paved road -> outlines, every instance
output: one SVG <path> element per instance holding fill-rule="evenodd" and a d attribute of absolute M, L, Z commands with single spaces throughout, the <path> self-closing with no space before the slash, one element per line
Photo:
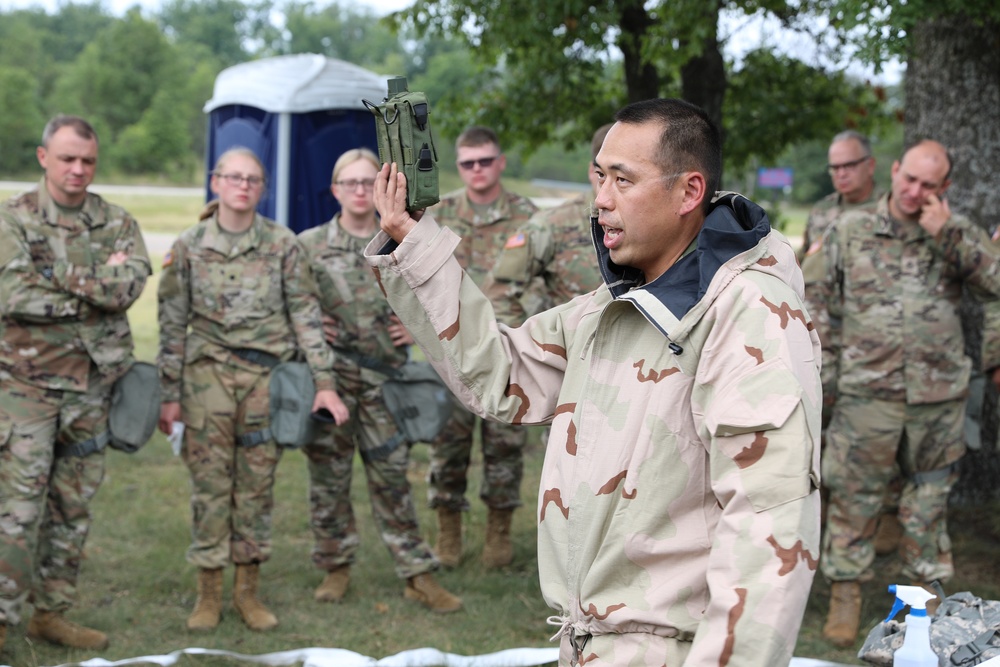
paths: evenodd
<path fill-rule="evenodd" d="M 141 195 L 199 197 L 204 196 L 205 191 L 201 188 L 187 187 L 118 185 L 107 185 L 95 183 L 88 188 L 101 195 L 107 194 L 112 195 L 120 194 Z M 35 187 L 38 182 L 0 181 L 0 190 L 24 191 Z"/>

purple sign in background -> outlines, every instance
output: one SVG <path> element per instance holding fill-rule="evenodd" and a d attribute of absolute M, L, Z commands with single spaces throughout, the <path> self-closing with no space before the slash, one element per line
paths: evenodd
<path fill-rule="evenodd" d="M 789 168 L 759 168 L 757 172 L 757 186 L 763 188 L 780 188 L 791 187 L 793 183 L 793 169 Z"/>

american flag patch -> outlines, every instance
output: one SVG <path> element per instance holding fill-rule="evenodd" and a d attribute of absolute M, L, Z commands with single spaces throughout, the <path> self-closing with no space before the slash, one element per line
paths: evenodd
<path fill-rule="evenodd" d="M 518 233 L 508 238 L 504 246 L 504 249 L 509 249 L 521 247 L 525 245 L 526 241 L 526 237 L 524 233 Z"/>
<path fill-rule="evenodd" d="M 162 268 L 168 268 L 172 263 L 173 259 L 172 252 L 168 251 L 164 256 L 162 264 Z"/>

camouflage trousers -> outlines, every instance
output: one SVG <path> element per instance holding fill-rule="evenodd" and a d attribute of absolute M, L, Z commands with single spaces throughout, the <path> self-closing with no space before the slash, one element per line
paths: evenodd
<path fill-rule="evenodd" d="M 480 497 L 487 506 L 496 509 L 512 509 L 521 506 L 520 493 L 527 431 L 523 427 L 486 421 L 457 405 L 453 416 L 432 445 L 428 495 L 430 508 L 442 507 L 461 512 L 470 508 L 465 496 L 475 428 L 480 428 L 484 466 Z"/>
<path fill-rule="evenodd" d="M 364 466 L 373 515 L 382 540 L 393 558 L 397 576 L 406 579 L 438 568 L 438 562 L 430 547 L 421 536 L 407 473 L 409 461 L 409 444 L 398 435 L 396 425 L 383 404 L 380 383 L 362 382 L 357 375 L 339 373 L 338 392 L 350 411 L 350 421 L 342 427 L 324 425 L 316 441 L 302 449 L 309 460 L 311 524 L 315 542 L 311 558 L 318 568 L 329 571 L 337 566 L 355 562 L 359 540 L 350 494 L 355 447 L 359 452 Z"/>
<path fill-rule="evenodd" d="M 42 389 L 9 377 L 4 378 L 0 392 L 0 624 L 18 624 L 20 607 L 28 596 L 36 609 L 47 611 L 65 611 L 73 605 L 77 597 L 76 585 L 91 518 L 89 506 L 104 477 L 104 449 L 80 457 L 65 452 L 65 446 L 84 442 L 107 431 L 107 410 L 112 383 L 93 372 L 86 393 Z"/>
<path fill-rule="evenodd" d="M 840 396 L 827 435 L 827 445 L 823 454 L 823 480 L 831 491 L 821 564 L 823 574 L 832 581 L 868 580 L 872 578 L 871 566 L 875 557 L 872 537 L 897 461 L 905 480 L 899 500 L 898 517 L 904 533 L 900 546 L 904 576 L 919 582 L 945 581 L 953 575 L 951 544 L 947 529 L 947 503 L 949 493 L 958 476 L 953 465 L 966 451 L 963 439 L 964 399 L 935 404 L 915 405 L 847 396 Z"/>
<path fill-rule="evenodd" d="M 239 439 L 268 428 L 270 422 L 268 380 L 269 376 L 267 368 L 223 363 L 208 358 L 185 365 L 183 373 L 182 417 L 185 427 L 182 456 L 192 478 L 192 542 L 186 554 L 187 561 L 196 567 L 212 569 L 223 567 L 230 563 L 247 564 L 266 561 L 271 554 L 271 529 L 275 472 L 281 456 L 281 448 L 271 439 L 255 444 L 242 444 Z"/>

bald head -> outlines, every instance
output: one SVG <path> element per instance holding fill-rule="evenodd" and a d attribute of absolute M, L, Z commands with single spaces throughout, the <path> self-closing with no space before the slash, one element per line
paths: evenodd
<path fill-rule="evenodd" d="M 892 165 L 892 192 L 889 204 L 890 213 L 899 220 L 917 221 L 920 217 L 920 212 L 931 194 L 939 198 L 947 189 L 950 184 L 949 178 L 952 162 L 947 150 L 941 143 L 931 140 L 924 140 L 908 148 L 901 158 Z"/>

